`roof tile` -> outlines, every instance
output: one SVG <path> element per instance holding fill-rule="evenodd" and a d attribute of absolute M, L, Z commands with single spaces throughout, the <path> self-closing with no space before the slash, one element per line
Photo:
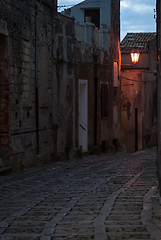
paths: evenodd
<path fill-rule="evenodd" d="M 156 37 L 156 33 L 154 32 L 146 32 L 142 33 L 143 32 L 139 33 L 127 33 L 127 34 L 124 38 L 121 43 L 121 50 L 130 50 L 136 48 L 134 49 L 141 50 L 146 50 L 147 48 L 148 42 Z"/>

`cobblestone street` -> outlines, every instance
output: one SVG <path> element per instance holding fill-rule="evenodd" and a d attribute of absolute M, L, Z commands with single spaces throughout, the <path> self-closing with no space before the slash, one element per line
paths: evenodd
<path fill-rule="evenodd" d="M 92 239 L 99 240 L 104 240 L 108 239 L 115 240 L 145 239 L 161 240 L 161 207 L 158 194 L 156 170 L 156 147 L 145 151 L 137 152 L 133 154 L 122 153 L 83 157 L 82 159 L 74 159 L 50 164 L 40 168 L 35 168 L 28 170 L 23 173 L 16 173 L 0 177 L 0 240 L 88 240 Z"/>

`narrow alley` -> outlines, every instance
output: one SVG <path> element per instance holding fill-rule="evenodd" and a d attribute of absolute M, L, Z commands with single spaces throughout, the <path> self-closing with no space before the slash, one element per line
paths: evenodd
<path fill-rule="evenodd" d="M 156 147 L 142 151 L 131 154 L 123 153 L 109 154 L 97 156 L 91 156 L 53 163 L 40 168 L 35 168 L 27 170 L 23 173 L 15 173 L 5 176 L 0 176 L 0 240 L 75 240 L 81 240 L 93 239 L 98 240 L 113 239 L 111 240 L 132 239 L 161 239 L 161 207 L 158 194 L 156 168 Z"/>

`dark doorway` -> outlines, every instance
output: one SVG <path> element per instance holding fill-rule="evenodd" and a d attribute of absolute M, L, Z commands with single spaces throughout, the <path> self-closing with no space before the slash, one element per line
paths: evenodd
<path fill-rule="evenodd" d="M 96 27 L 100 28 L 100 10 L 98 9 L 89 9 L 85 10 L 85 17 L 84 15 L 85 19 L 86 22 L 86 18 L 89 17 L 91 19 L 90 22 L 94 23 Z"/>

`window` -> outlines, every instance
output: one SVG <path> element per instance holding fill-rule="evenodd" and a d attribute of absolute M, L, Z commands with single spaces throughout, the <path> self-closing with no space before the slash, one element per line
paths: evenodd
<path fill-rule="evenodd" d="M 100 10 L 98 9 L 86 9 L 84 13 L 85 20 L 85 22 L 87 18 L 90 18 L 90 22 L 94 23 L 96 27 L 100 28 Z"/>
<path fill-rule="evenodd" d="M 106 84 L 101 84 L 101 116 L 104 117 L 108 117 L 108 85 Z"/>

